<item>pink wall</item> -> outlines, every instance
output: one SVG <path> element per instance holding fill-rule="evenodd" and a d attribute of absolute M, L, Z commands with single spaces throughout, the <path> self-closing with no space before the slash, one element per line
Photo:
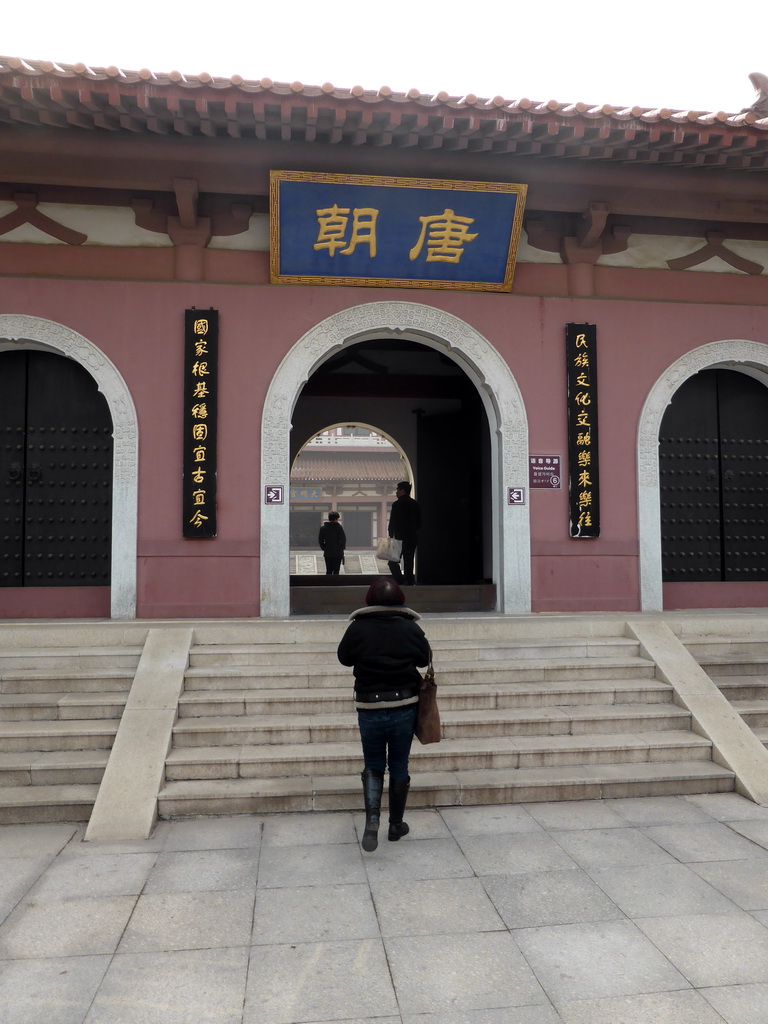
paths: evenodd
<path fill-rule="evenodd" d="M 597 324 L 599 366 L 602 535 L 598 540 L 571 540 L 568 536 L 567 490 L 530 493 L 534 610 L 635 610 L 638 606 L 635 456 L 638 418 L 647 393 L 663 369 L 688 350 L 712 341 L 737 338 L 768 343 L 768 306 L 705 305 L 598 298 L 545 298 L 521 295 L 248 285 L 117 282 L 4 278 L 0 280 L 0 312 L 49 318 L 81 333 L 110 357 L 125 379 L 137 407 L 140 437 L 138 616 L 248 616 L 258 614 L 260 477 L 259 446 L 262 407 L 267 387 L 283 355 L 311 327 L 336 311 L 365 302 L 402 300 L 440 307 L 467 321 L 495 346 L 510 366 L 522 392 L 528 416 L 531 454 L 566 454 L 564 326 L 569 321 Z M 194 306 L 220 310 L 219 475 L 219 537 L 206 541 L 181 538 L 181 430 L 184 308 Z M 19 615 L 19 594 L 0 592 L 0 614 Z M 713 275 L 698 274 L 703 289 Z M 613 278 L 597 275 L 602 289 Z M 504 481 L 509 486 L 528 481 Z"/>

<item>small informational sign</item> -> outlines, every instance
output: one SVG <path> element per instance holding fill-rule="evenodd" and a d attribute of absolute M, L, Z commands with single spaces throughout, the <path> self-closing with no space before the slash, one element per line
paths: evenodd
<path fill-rule="evenodd" d="M 594 324 L 570 324 L 566 325 L 569 504 L 570 534 L 571 538 L 588 539 L 597 538 L 600 534 L 600 504 L 598 450 L 598 407 L 596 329 Z"/>
<path fill-rule="evenodd" d="M 281 485 L 266 485 L 264 493 L 265 495 L 264 500 L 265 505 L 282 505 L 284 502 L 284 487 Z"/>
<path fill-rule="evenodd" d="M 529 456 L 529 486 L 533 489 L 561 489 L 561 462 L 559 454 L 548 456 Z"/>
<path fill-rule="evenodd" d="M 381 177 L 293 171 L 270 172 L 270 270 L 272 283 L 511 291 L 527 186 L 523 184 Z"/>
<path fill-rule="evenodd" d="M 526 505 L 526 490 L 523 486 L 516 488 L 508 488 L 507 504 L 511 505 Z"/>
<path fill-rule="evenodd" d="M 214 538 L 217 533 L 216 487 L 217 483 L 217 446 L 216 441 L 218 370 L 218 310 L 185 310 L 184 448 L 183 461 L 183 537 L 188 538 Z"/>

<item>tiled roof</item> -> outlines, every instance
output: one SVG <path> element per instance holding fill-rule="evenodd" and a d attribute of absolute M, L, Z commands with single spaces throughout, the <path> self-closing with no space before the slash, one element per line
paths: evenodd
<path fill-rule="evenodd" d="M 328 455 L 313 457 L 303 454 L 296 462 L 291 472 L 292 482 L 305 481 L 334 480 L 367 481 L 395 481 L 403 476 L 403 463 L 397 456 L 388 456 L 383 458 L 359 457 L 348 456 L 344 458 L 335 458 Z"/>
<path fill-rule="evenodd" d="M 0 123 L 156 134 L 384 146 L 651 163 L 759 169 L 768 166 L 768 117 L 751 109 L 737 113 L 689 111 L 516 99 L 424 94 L 414 89 L 402 94 L 389 89 L 337 88 L 329 83 L 320 86 L 212 76 L 102 68 L 0 57 Z"/>

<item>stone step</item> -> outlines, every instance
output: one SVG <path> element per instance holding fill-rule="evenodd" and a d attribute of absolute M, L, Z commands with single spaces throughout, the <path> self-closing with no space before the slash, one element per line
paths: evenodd
<path fill-rule="evenodd" d="M 24 693 L 102 693 L 106 692 L 127 694 L 130 689 L 136 670 L 115 669 L 111 670 L 103 668 L 99 672 L 82 670 L 51 673 L 37 670 L 17 671 L 0 678 L 0 694 Z"/>
<path fill-rule="evenodd" d="M 768 727 L 768 699 L 754 699 L 750 700 L 735 700 L 731 701 L 733 707 L 741 716 L 746 723 L 753 729 L 764 727 Z"/>
<path fill-rule="evenodd" d="M 103 748 L 92 750 L 67 750 L 43 752 L 37 751 L 0 752 L 0 787 L 11 786 L 28 786 L 72 784 L 98 784 L 101 780 L 108 760 L 109 752 Z"/>
<path fill-rule="evenodd" d="M 548 767 L 563 765 L 657 761 L 711 760 L 711 745 L 709 741 L 689 731 L 668 730 L 659 732 L 517 737 L 479 737 L 471 739 L 444 739 L 440 743 L 423 746 L 415 741 L 411 755 L 411 764 L 415 772 L 449 770 Z M 310 775 L 349 775 L 362 769 L 360 744 L 359 740 L 337 743 L 175 748 L 167 758 L 166 775 L 167 780 L 296 777 Z"/>
<path fill-rule="evenodd" d="M 763 658 L 752 660 L 745 656 L 739 655 L 737 656 L 723 656 L 719 657 L 709 656 L 697 660 L 702 669 L 714 680 L 734 676 L 757 675 L 768 675 L 768 662 Z"/>
<path fill-rule="evenodd" d="M 761 659 L 768 662 L 768 638 L 758 635 L 753 637 L 737 637 L 717 636 L 695 639 L 685 639 L 685 646 L 696 660 L 709 657 L 722 658 L 746 657 L 750 660 Z"/>
<path fill-rule="evenodd" d="M 120 718 L 125 705 L 128 694 L 102 693 L 94 693 L 87 694 L 74 693 L 36 693 L 30 694 L 8 693 L 0 695 L 0 721 L 19 721 L 109 719 Z"/>
<path fill-rule="evenodd" d="M 592 641 L 581 638 L 554 638 L 549 643 L 532 640 L 506 640 L 490 644 L 469 640 L 446 640 L 431 644 L 436 661 L 440 661 L 444 653 L 452 661 L 485 661 L 558 658 L 590 658 L 638 656 L 639 646 L 638 641 L 628 638 L 608 638 Z M 337 650 L 339 639 L 323 643 L 289 644 L 194 645 L 190 651 L 190 667 L 211 670 L 216 667 L 271 666 L 306 665 L 308 661 L 314 666 L 322 664 L 326 667 L 338 667 Z"/>
<path fill-rule="evenodd" d="M 37 671 L 53 673 L 59 670 L 74 672 L 78 670 L 97 671 L 105 666 L 117 669 L 121 668 L 126 670 L 135 669 L 142 651 L 141 647 L 121 647 L 81 648 L 55 648 L 0 650 L 0 678 L 19 671 Z"/>
<path fill-rule="evenodd" d="M 671 699 L 671 687 L 662 681 L 651 679 L 620 679 L 574 683 L 553 682 L 486 685 L 456 684 L 440 686 L 439 699 L 442 710 L 470 710 L 523 707 L 569 706 L 583 704 L 668 703 Z M 257 716 L 274 715 L 339 713 L 352 710 L 352 690 L 348 684 L 345 688 L 300 689 L 226 690 L 184 692 L 179 701 L 180 718 L 244 715 Z"/>
<path fill-rule="evenodd" d="M 653 662 L 639 658 L 575 659 L 562 658 L 522 659 L 518 661 L 495 661 L 434 663 L 439 686 L 470 681 L 488 684 L 554 681 L 593 680 L 603 678 L 654 678 L 655 668 Z M 199 690 L 259 688 L 340 687 L 351 685 L 351 670 L 339 665 L 325 669 L 321 666 L 280 666 L 250 666 L 223 668 L 212 671 L 200 668 L 189 668 L 185 675 L 185 690 Z"/>
<path fill-rule="evenodd" d="M 687 761 L 527 768 L 488 770 L 490 769 L 414 773 L 409 800 L 410 807 L 467 805 L 589 799 L 733 791 L 735 778 L 731 772 L 709 761 Z M 361 810 L 362 802 L 359 776 L 310 776 L 298 778 L 168 781 L 159 794 L 159 813 L 162 818 L 196 815 L 322 810 Z"/>
<path fill-rule="evenodd" d="M 30 823 L 39 822 L 77 822 L 89 820 L 98 789 L 98 785 L 76 784 L 70 785 L 9 786 L 0 788 L 0 824 Z"/>
<path fill-rule="evenodd" d="M 639 732 L 689 728 L 690 713 L 672 704 L 628 704 L 456 711 L 440 711 L 445 738 L 514 735 L 518 736 L 598 733 Z M 173 746 L 215 746 L 247 744 L 316 743 L 347 742 L 357 738 L 357 725 L 354 714 L 321 714 L 310 716 L 284 715 L 258 719 L 242 716 L 224 716 L 179 719 L 173 729 Z"/>
<path fill-rule="evenodd" d="M 742 700 L 754 700 L 764 698 L 768 699 L 768 672 L 765 677 L 755 676 L 728 676 L 713 680 L 724 695 L 731 701 Z"/>
<path fill-rule="evenodd" d="M 120 720 L 110 719 L 93 720 L 21 721 L 0 722 L 0 750 L 5 752 L 32 751 L 49 751 L 111 749 Z"/>

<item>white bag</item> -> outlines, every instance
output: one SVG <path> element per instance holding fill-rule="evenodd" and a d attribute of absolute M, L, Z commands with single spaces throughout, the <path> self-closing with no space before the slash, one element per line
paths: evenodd
<path fill-rule="evenodd" d="M 401 559 L 402 553 L 402 541 L 391 537 L 379 537 L 377 543 L 377 557 L 385 560 L 389 562 L 397 562 Z"/>

